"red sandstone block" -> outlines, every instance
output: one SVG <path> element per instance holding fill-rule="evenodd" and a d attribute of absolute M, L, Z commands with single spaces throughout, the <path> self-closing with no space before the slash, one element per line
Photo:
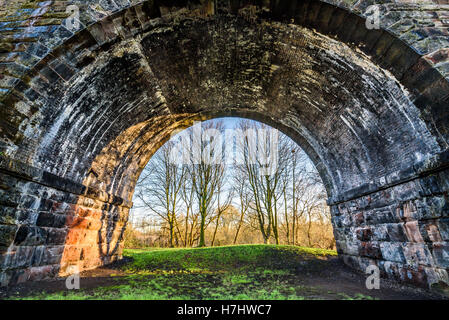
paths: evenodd
<path fill-rule="evenodd" d="M 356 235 L 357 235 L 357 239 L 361 241 L 370 241 L 373 235 L 372 231 L 370 227 L 362 227 L 364 228 L 359 228 L 355 229 Z"/>
<path fill-rule="evenodd" d="M 382 258 L 382 254 L 378 243 L 374 242 L 361 242 L 361 245 L 359 249 L 359 253 L 361 256 L 376 259 L 380 259 Z"/>
<path fill-rule="evenodd" d="M 358 212 L 353 215 L 353 221 L 356 226 L 360 226 L 361 225 L 365 222 L 364 217 L 364 213 L 362 212 Z"/>
<path fill-rule="evenodd" d="M 85 218 L 81 217 L 73 217 L 70 222 L 67 226 L 72 229 L 72 228 L 87 229 L 91 229 L 97 227 L 99 222 L 96 222 L 90 219 Z"/>
<path fill-rule="evenodd" d="M 428 287 L 427 278 L 423 267 L 419 267 L 416 269 L 411 268 L 407 266 L 400 266 L 398 269 L 400 276 L 400 280 L 404 281 L 402 282 L 410 283 L 414 285 L 422 287 Z"/>
<path fill-rule="evenodd" d="M 86 217 L 90 215 L 90 211 L 92 210 L 79 206 L 78 205 L 76 212 L 76 214 L 80 217 Z"/>
<path fill-rule="evenodd" d="M 29 281 L 39 281 L 53 278 L 58 275 L 59 269 L 60 268 L 59 264 L 55 265 L 51 265 L 38 267 L 32 267 L 28 269 L 25 270 L 26 276 L 27 277 Z"/>
<path fill-rule="evenodd" d="M 84 229 L 80 229 L 72 228 L 74 229 L 70 229 L 68 233 L 65 241 L 65 245 L 73 245 L 78 244 L 83 237 L 85 232 L 85 230 Z"/>
<path fill-rule="evenodd" d="M 397 209 L 397 213 L 398 217 L 404 221 L 409 221 L 416 220 L 417 216 L 417 210 L 414 201 L 406 201 L 402 206 Z"/>
<path fill-rule="evenodd" d="M 418 243 L 422 243 L 425 241 L 424 240 L 421 234 L 419 226 L 418 221 L 411 221 L 413 222 L 409 222 L 405 223 L 405 230 L 407 235 L 408 241 Z"/>
<path fill-rule="evenodd" d="M 443 240 L 439 231 L 439 229 L 436 221 L 431 221 L 424 224 L 424 228 L 427 236 L 427 239 L 431 242 L 442 242 Z"/>
<path fill-rule="evenodd" d="M 443 48 L 425 56 L 423 57 L 432 64 L 437 64 L 442 62 L 449 61 L 449 48 Z"/>
<path fill-rule="evenodd" d="M 67 245 L 64 247 L 64 251 L 61 259 L 61 263 L 76 262 L 80 260 L 81 254 L 81 248 L 75 245 Z"/>

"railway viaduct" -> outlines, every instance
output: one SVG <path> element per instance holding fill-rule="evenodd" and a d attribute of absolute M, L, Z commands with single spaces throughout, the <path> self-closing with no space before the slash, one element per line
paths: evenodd
<path fill-rule="evenodd" d="M 80 0 L 66 1 L 0 0 L 0 284 L 5 285 L 67 275 L 78 269 L 90 269 L 121 258 L 122 241 L 136 181 L 151 156 L 176 129 L 188 127 L 194 121 L 226 116 L 246 117 L 267 123 L 293 138 L 308 154 L 316 166 L 326 186 L 339 255 L 349 265 L 363 271 L 371 264 L 378 265 L 383 276 L 427 288 L 448 283 L 449 257 L 449 6 L 447 0 L 404 1 L 340 0 L 147 0 Z"/>

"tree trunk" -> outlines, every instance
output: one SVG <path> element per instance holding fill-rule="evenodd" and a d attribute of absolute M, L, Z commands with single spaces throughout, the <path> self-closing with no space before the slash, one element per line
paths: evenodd
<path fill-rule="evenodd" d="M 205 216 L 203 215 L 201 215 L 200 233 L 199 247 L 204 247 L 206 246 L 205 241 Z"/>
<path fill-rule="evenodd" d="M 244 212 L 242 211 L 238 226 L 236 232 L 233 244 L 235 245 L 237 242 L 238 236 L 240 231 L 244 216 Z"/>
<path fill-rule="evenodd" d="M 169 225 L 169 244 L 171 248 L 174 248 L 174 226 L 172 222 L 170 222 Z"/>
<path fill-rule="evenodd" d="M 219 217 L 218 215 L 217 220 L 213 236 L 211 244 L 212 248 L 214 245 L 215 241 L 218 228 L 220 216 Z"/>

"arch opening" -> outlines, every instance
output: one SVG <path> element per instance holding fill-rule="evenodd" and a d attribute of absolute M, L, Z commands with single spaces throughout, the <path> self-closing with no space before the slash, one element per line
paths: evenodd
<path fill-rule="evenodd" d="M 329 209 L 326 203 L 326 191 L 319 174 L 309 157 L 295 142 L 281 132 L 263 123 L 236 117 L 230 118 L 219 118 L 196 123 L 190 128 L 176 130 L 169 140 L 154 154 L 142 172 L 136 184 L 128 227 L 124 242 L 125 248 L 154 247 L 190 247 L 270 243 L 336 250 Z M 271 190 L 267 194 L 261 190 Z"/>

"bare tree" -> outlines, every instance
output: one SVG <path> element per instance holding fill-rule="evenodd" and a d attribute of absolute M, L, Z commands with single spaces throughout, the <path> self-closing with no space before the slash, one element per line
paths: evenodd
<path fill-rule="evenodd" d="M 236 228 L 233 244 L 237 244 L 238 237 L 242 227 L 244 220 L 249 208 L 251 196 L 248 186 L 247 181 L 247 175 L 245 170 L 240 166 L 236 166 L 234 169 L 234 177 L 233 182 L 234 186 L 238 199 L 238 206 L 240 209 L 240 213 L 238 222 Z"/>
<path fill-rule="evenodd" d="M 223 214 L 224 213 L 229 209 L 232 203 L 232 199 L 234 193 L 232 188 L 230 188 L 226 191 L 222 191 L 223 185 L 224 184 L 219 184 L 217 190 L 216 189 L 217 195 L 217 203 L 216 216 L 214 217 L 215 223 L 215 227 L 211 243 L 211 246 L 214 246 L 217 233 L 220 222 L 220 220 Z M 223 197 L 225 201 L 221 201 Z M 224 193 L 224 197 L 223 196 Z"/>
<path fill-rule="evenodd" d="M 192 140 L 192 152 L 191 163 L 189 166 L 189 173 L 197 203 L 200 221 L 200 234 L 198 247 L 202 247 L 206 246 L 205 235 L 205 231 L 208 225 L 213 220 L 209 218 L 212 215 L 215 204 L 219 198 L 219 190 L 222 190 L 225 180 L 226 166 L 222 152 L 223 148 L 221 137 L 223 130 L 223 124 L 220 122 L 211 122 L 204 125 L 199 133 L 192 132 L 191 136 Z M 192 131 L 198 128 L 190 129 Z"/>
<path fill-rule="evenodd" d="M 304 194 L 309 187 L 315 183 L 315 180 L 311 181 L 309 173 L 306 168 L 307 156 L 292 140 L 286 142 L 284 155 L 287 167 L 282 176 L 282 189 L 284 209 L 285 229 L 287 244 L 296 244 L 296 237 L 298 220 L 304 212 L 303 208 L 299 206 L 303 200 Z"/>
<path fill-rule="evenodd" d="M 195 240 L 195 230 L 198 219 L 197 215 L 195 215 L 194 209 L 193 204 L 194 206 L 194 191 L 191 178 L 187 169 L 186 178 L 182 186 L 181 192 L 181 196 L 184 204 L 185 213 L 184 222 L 184 246 L 187 247 L 192 246 Z"/>
<path fill-rule="evenodd" d="M 173 163 L 171 155 L 172 149 L 172 143 L 168 142 L 156 153 L 152 160 L 151 172 L 147 173 L 144 180 L 141 184 L 137 196 L 144 207 L 148 209 L 166 222 L 169 236 L 169 243 L 170 247 L 174 247 L 176 240 L 175 229 L 177 226 L 177 218 L 181 197 L 180 192 L 186 176 L 186 167 Z"/>
<path fill-rule="evenodd" d="M 242 121 L 239 127 L 241 131 L 242 138 L 238 146 L 243 159 L 243 164 L 241 167 L 248 182 L 252 197 L 249 208 L 256 216 L 259 228 L 265 243 L 269 243 L 272 236 L 274 237 L 276 244 L 279 244 L 278 209 L 282 174 L 286 168 L 285 163 L 281 154 L 285 152 L 283 143 L 278 140 L 278 135 L 273 136 L 267 133 L 270 129 L 265 125 L 247 121 Z"/>

